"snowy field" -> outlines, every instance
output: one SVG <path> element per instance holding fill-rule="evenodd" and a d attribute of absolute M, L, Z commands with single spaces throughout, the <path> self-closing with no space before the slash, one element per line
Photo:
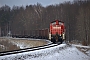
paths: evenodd
<path fill-rule="evenodd" d="M 82 52 L 78 49 L 77 49 L 75 45 L 71 45 L 71 46 L 64 44 L 60 44 L 62 45 L 58 45 L 58 46 L 45 49 L 33 51 L 27 52 L 16 54 L 8 55 L 4 56 L 0 56 L 0 60 L 90 60 L 90 50 L 87 51 L 88 55 Z M 81 47 L 81 46 L 80 45 L 80 47 Z M 83 47 L 84 47 L 84 46 L 83 45 Z M 90 47 L 89 46 L 89 48 L 90 48 Z"/>

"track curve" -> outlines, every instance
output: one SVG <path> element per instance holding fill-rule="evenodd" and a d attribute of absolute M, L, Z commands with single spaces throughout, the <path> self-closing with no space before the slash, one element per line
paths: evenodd
<path fill-rule="evenodd" d="M 43 46 L 34 47 L 23 49 L 16 50 L 10 51 L 0 52 L 0 56 L 2 56 L 14 54 L 20 53 L 33 51 L 37 50 L 44 49 L 57 46 L 60 44 L 53 44 L 51 43 Z"/>

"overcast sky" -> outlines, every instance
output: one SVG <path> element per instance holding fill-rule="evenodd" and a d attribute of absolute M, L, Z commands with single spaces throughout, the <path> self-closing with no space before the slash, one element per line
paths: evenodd
<path fill-rule="evenodd" d="M 23 6 L 21 5 L 26 6 L 27 5 L 36 4 L 37 2 L 40 3 L 44 6 L 46 6 L 52 4 L 56 4 L 61 3 L 65 1 L 74 1 L 72 0 L 0 0 L 0 7 L 6 4 L 7 5 L 11 7 L 15 5 L 16 6 Z"/>

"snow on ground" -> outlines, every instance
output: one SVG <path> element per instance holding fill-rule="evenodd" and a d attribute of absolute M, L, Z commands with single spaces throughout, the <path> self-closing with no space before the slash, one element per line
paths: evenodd
<path fill-rule="evenodd" d="M 90 46 L 84 46 L 80 44 L 81 45 L 71 44 L 76 47 L 81 51 L 90 57 Z"/>
<path fill-rule="evenodd" d="M 84 46 L 80 44 L 81 45 L 72 44 L 73 46 L 85 48 L 90 48 L 90 46 Z"/>
<path fill-rule="evenodd" d="M 90 50 L 89 50 L 85 53 L 87 53 L 90 58 Z"/>
<path fill-rule="evenodd" d="M 78 50 L 75 46 L 71 46 L 64 44 L 60 44 L 62 45 L 58 45 L 58 46 L 45 49 L 39 50 L 28 52 L 21 53 L 17 54 L 8 55 L 4 56 L 0 56 L 0 60 L 90 60 L 90 56 L 88 56 L 82 52 Z M 89 50 L 88 53 L 90 52 Z"/>

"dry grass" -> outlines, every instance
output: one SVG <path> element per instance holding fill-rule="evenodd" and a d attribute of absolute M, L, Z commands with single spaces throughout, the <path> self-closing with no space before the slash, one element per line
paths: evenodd
<path fill-rule="evenodd" d="M 81 41 L 75 40 L 73 40 L 68 43 L 72 44 L 81 44 Z"/>
<path fill-rule="evenodd" d="M 77 40 L 73 40 L 68 43 L 73 44 L 80 44 L 84 46 L 88 46 L 88 42 L 85 40 L 81 41 Z"/>
<path fill-rule="evenodd" d="M 4 51 L 8 51 L 13 50 L 21 49 L 21 45 L 23 48 L 27 48 L 41 46 L 47 44 L 47 42 L 43 40 L 32 40 L 24 39 L 20 39 L 6 38 L 0 38 L 0 52 Z"/>
<path fill-rule="evenodd" d="M 3 51 L 8 51 L 13 50 L 20 49 L 18 46 L 13 44 L 7 40 L 3 39 L 0 39 L 0 52 Z"/>
<path fill-rule="evenodd" d="M 82 45 L 87 46 L 87 42 L 84 40 L 83 42 L 82 40 Z"/>

